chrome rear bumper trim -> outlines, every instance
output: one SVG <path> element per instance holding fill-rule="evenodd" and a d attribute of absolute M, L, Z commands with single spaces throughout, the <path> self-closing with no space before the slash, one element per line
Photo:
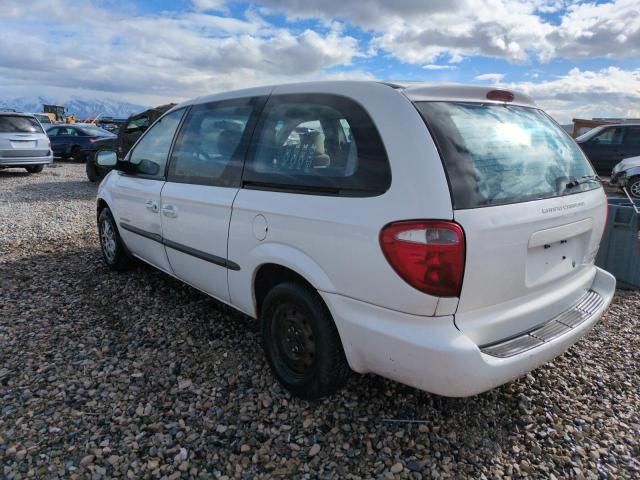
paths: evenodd
<path fill-rule="evenodd" d="M 550 341 L 567 333 L 593 316 L 602 308 L 604 301 L 600 295 L 593 290 L 589 290 L 570 308 L 556 317 L 533 329 L 503 340 L 480 346 L 482 353 L 500 358 L 505 358 L 520 354 Z"/>

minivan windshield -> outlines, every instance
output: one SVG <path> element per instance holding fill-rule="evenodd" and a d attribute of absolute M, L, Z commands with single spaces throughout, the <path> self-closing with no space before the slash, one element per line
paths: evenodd
<path fill-rule="evenodd" d="M 575 142 L 552 120 L 539 109 L 510 105 L 460 102 L 417 102 L 416 106 L 424 118 L 433 134 L 443 159 L 452 191 L 455 209 L 464 209 L 522 202 L 582 192 L 600 187 L 591 165 Z"/>
<path fill-rule="evenodd" d="M 0 115 L 0 133 L 44 133 L 41 126 L 35 118 L 27 116 L 17 115 Z"/>

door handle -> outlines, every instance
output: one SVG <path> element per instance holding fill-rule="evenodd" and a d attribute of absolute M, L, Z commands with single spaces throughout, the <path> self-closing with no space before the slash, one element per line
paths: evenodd
<path fill-rule="evenodd" d="M 178 215 L 177 207 L 173 205 L 164 205 L 162 208 L 162 212 L 164 216 L 171 218 L 176 218 Z"/>
<path fill-rule="evenodd" d="M 155 213 L 159 212 L 158 211 L 158 202 L 153 200 L 146 200 L 145 203 L 145 207 Z"/>

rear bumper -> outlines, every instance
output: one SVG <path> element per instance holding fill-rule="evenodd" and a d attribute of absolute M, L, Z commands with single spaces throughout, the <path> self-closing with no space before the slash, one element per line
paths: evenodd
<path fill-rule="evenodd" d="M 21 167 L 32 165 L 45 165 L 53 163 L 53 154 L 45 157 L 0 157 L 0 168 Z"/>
<path fill-rule="evenodd" d="M 481 348 L 455 326 L 453 316 L 435 317 L 416 316 L 386 309 L 335 294 L 321 293 L 336 322 L 348 361 L 352 369 L 361 373 L 372 372 L 419 389 L 446 396 L 459 397 L 475 395 L 517 378 L 558 356 L 587 333 L 598 321 L 612 300 L 615 290 L 615 278 L 606 272 L 598 268 L 590 289 L 602 299 L 578 324 L 523 351 L 506 357 L 499 357 L 483 352 Z M 556 320 L 550 317 L 549 322 Z"/>

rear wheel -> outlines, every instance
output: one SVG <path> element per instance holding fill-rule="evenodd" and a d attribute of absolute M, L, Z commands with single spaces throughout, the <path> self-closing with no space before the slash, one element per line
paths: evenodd
<path fill-rule="evenodd" d="M 123 271 L 129 269 L 132 264 L 132 259 L 120 237 L 117 227 L 109 208 L 104 208 L 99 215 L 98 225 L 101 248 L 104 260 L 111 269 L 117 271 Z"/>
<path fill-rule="evenodd" d="M 85 159 L 85 155 L 80 147 L 76 145 L 72 148 L 71 152 L 71 156 L 75 162 L 83 162 Z"/>
<path fill-rule="evenodd" d="M 636 198 L 640 198 L 640 176 L 635 176 L 631 178 L 630 178 L 627 184 L 627 190 L 632 197 Z"/>
<path fill-rule="evenodd" d="M 32 173 L 39 173 L 43 171 L 44 167 L 44 165 L 31 165 L 33 166 L 29 166 L 25 167 L 26 171 L 31 174 Z"/>
<path fill-rule="evenodd" d="M 310 400 L 318 399 L 331 394 L 345 385 L 351 371 L 346 360 L 338 332 L 329 311 L 318 293 L 296 283 L 282 283 L 273 288 L 266 296 L 261 309 L 261 321 L 263 346 L 267 359 L 274 374 L 280 383 L 295 395 Z"/>

